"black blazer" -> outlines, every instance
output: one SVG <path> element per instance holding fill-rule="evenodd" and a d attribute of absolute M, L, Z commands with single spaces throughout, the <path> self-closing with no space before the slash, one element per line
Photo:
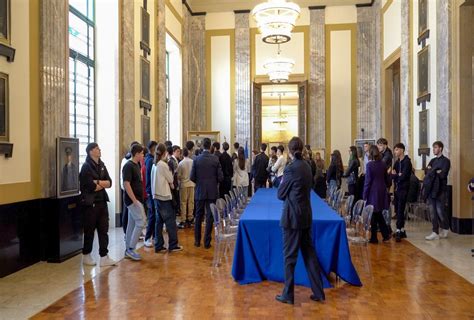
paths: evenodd
<path fill-rule="evenodd" d="M 223 182 L 223 175 L 220 163 L 218 158 L 207 150 L 204 150 L 193 162 L 193 164 L 190 176 L 190 180 L 196 184 L 195 189 L 195 200 L 216 200 L 218 197 L 218 183 Z"/>
<path fill-rule="evenodd" d="M 228 180 L 232 179 L 233 175 L 233 164 L 231 156 L 225 151 L 224 152 L 220 154 L 219 159 L 221 166 L 223 174 L 224 180 Z"/>
<path fill-rule="evenodd" d="M 263 152 L 262 152 L 256 156 L 252 167 L 252 171 L 254 174 L 254 178 L 256 182 L 265 183 L 268 178 L 267 166 L 268 166 L 269 159 L 267 155 Z"/>
<path fill-rule="evenodd" d="M 284 201 L 284 205 L 280 223 L 281 227 L 289 229 L 306 229 L 311 227 L 312 223 L 312 212 L 310 200 L 310 195 L 312 184 L 311 168 L 305 160 L 296 159 L 286 166 L 283 177 L 278 189 L 278 198 Z"/>

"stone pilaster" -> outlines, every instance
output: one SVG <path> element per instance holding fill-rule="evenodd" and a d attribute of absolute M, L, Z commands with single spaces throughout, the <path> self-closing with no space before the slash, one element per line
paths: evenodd
<path fill-rule="evenodd" d="M 381 96 L 382 90 L 381 85 L 382 79 L 381 75 L 382 63 L 382 23 L 381 0 L 375 0 L 373 6 L 374 14 L 375 42 L 375 49 L 374 66 L 375 70 L 374 74 L 375 88 L 375 98 L 374 105 L 375 103 L 374 116 L 374 138 L 377 139 L 382 136 L 382 109 Z"/>
<path fill-rule="evenodd" d="M 135 103 L 135 77 L 134 46 L 136 40 L 134 34 L 134 2 L 127 0 L 120 0 L 121 11 L 120 21 L 121 25 L 120 42 L 120 77 L 119 81 L 120 93 L 119 107 L 120 123 L 120 139 L 119 158 L 129 149 L 130 142 L 136 140 L 135 133 L 135 108 L 139 108 Z"/>
<path fill-rule="evenodd" d="M 40 36 L 40 44 L 41 100 L 40 120 L 41 162 L 40 166 L 41 170 L 41 185 L 42 197 L 47 198 L 56 196 L 56 138 L 59 136 L 68 136 L 68 110 L 69 103 L 68 86 L 68 58 L 69 54 L 68 41 L 68 15 L 69 9 L 66 1 L 58 0 L 40 1 L 40 25 L 41 29 Z"/>
<path fill-rule="evenodd" d="M 326 83 L 325 74 L 326 70 L 325 43 L 325 9 L 310 10 L 310 70 L 309 89 L 308 124 L 308 133 L 307 142 L 312 146 L 313 150 L 325 149 L 326 128 L 325 127 L 325 97 Z"/>
<path fill-rule="evenodd" d="M 244 144 L 247 140 L 250 145 L 251 141 L 250 137 L 251 133 L 250 127 L 251 125 L 251 94 L 250 71 L 250 40 L 249 17 L 249 13 L 236 13 L 235 16 L 235 126 L 236 130 L 235 135 L 231 140 Z M 260 146 L 253 146 L 254 148 L 258 148 Z"/>
<path fill-rule="evenodd" d="M 410 120 L 412 116 L 410 110 L 410 77 L 410 34 L 411 30 L 410 23 L 410 14 L 409 16 L 411 1 L 401 1 L 401 47 L 400 70 L 400 141 L 392 141 L 393 144 L 400 142 L 406 145 L 406 152 L 411 152 L 412 147 L 411 143 L 412 139 L 412 129 Z"/>
<path fill-rule="evenodd" d="M 357 7 L 357 84 L 358 88 L 357 93 L 357 130 L 356 139 L 377 139 L 377 118 L 376 114 L 380 112 L 380 105 L 376 105 L 376 71 L 377 65 L 380 66 L 379 59 L 376 49 L 376 8 L 372 7 Z"/>
<path fill-rule="evenodd" d="M 449 0 L 438 0 L 436 12 L 437 16 L 436 20 L 437 24 L 437 36 L 436 40 L 437 56 L 436 67 L 437 72 L 436 76 L 437 82 L 436 89 L 437 113 L 437 139 L 443 142 L 444 146 L 444 154 L 449 158 L 451 142 L 451 112 L 450 71 L 451 62 L 450 51 L 451 34 L 450 30 L 451 22 L 450 24 L 451 9 Z"/>
<path fill-rule="evenodd" d="M 157 139 L 160 141 L 168 140 L 167 133 L 166 101 L 166 39 L 165 16 L 165 0 L 159 0 L 156 2 L 157 6 L 155 12 L 155 18 L 156 24 L 155 29 L 156 31 L 155 46 L 154 50 L 157 58 L 157 64 L 155 67 L 155 75 L 156 79 L 155 83 L 156 101 L 154 108 L 156 115 L 155 121 Z"/>
<path fill-rule="evenodd" d="M 187 137 L 187 131 L 205 131 L 210 129 L 207 120 L 206 93 L 206 60 L 205 15 L 199 15 L 195 16 L 191 15 L 184 9 L 183 52 L 183 130 L 184 137 Z"/>

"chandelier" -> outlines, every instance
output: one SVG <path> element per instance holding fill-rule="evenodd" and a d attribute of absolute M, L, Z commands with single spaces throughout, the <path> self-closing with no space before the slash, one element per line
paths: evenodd
<path fill-rule="evenodd" d="M 291 38 L 291 33 L 300 14 L 300 8 L 297 4 L 289 2 L 285 0 L 268 0 L 267 2 L 259 4 L 252 10 L 252 14 L 257 23 L 259 29 L 262 35 L 262 39 L 265 43 L 274 44 L 287 43 Z"/>
<path fill-rule="evenodd" d="M 285 131 L 286 129 L 286 125 L 288 122 L 285 117 L 282 116 L 282 112 L 281 107 L 282 107 L 281 102 L 282 93 L 278 93 L 279 97 L 279 117 L 278 119 L 273 121 L 274 124 L 278 125 L 277 131 Z"/>
<path fill-rule="evenodd" d="M 266 71 L 269 78 L 272 83 L 281 83 L 289 81 L 289 76 L 292 71 L 295 64 L 295 61 L 291 59 L 282 57 L 280 53 L 282 52 L 278 48 L 278 52 L 276 58 L 271 58 L 265 61 L 263 66 Z"/>

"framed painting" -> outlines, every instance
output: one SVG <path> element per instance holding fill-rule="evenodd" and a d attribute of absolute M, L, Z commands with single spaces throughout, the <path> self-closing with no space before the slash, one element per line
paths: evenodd
<path fill-rule="evenodd" d="M 419 147 L 422 148 L 429 148 L 428 137 L 429 131 L 428 133 L 429 125 L 429 115 L 428 110 L 423 110 L 419 112 Z"/>
<path fill-rule="evenodd" d="M 429 37 L 428 20 L 428 0 L 418 0 L 418 44 L 419 44 L 424 40 Z"/>
<path fill-rule="evenodd" d="M 142 140 L 143 146 L 147 146 L 150 140 L 150 117 L 145 115 L 141 115 L 142 134 Z"/>
<path fill-rule="evenodd" d="M 205 138 L 209 138 L 211 141 L 211 143 L 218 142 L 220 142 L 220 131 L 188 131 L 187 140 L 188 141 L 193 141 L 195 144 L 196 148 L 202 148 L 202 140 Z"/>
<path fill-rule="evenodd" d="M 430 46 L 426 46 L 418 52 L 418 84 L 417 105 L 424 101 L 430 101 Z"/>
<path fill-rule="evenodd" d="M 140 86 L 141 90 L 141 100 L 150 103 L 150 62 L 146 59 L 143 57 L 141 57 L 141 64 L 140 62 L 141 68 L 140 67 L 141 73 L 141 82 Z"/>
<path fill-rule="evenodd" d="M 364 144 L 367 143 L 370 145 L 375 145 L 376 142 L 375 139 L 358 139 L 354 140 L 354 146 L 356 146 L 357 150 L 357 154 L 359 158 L 359 159 L 363 159 L 364 155 Z"/>
<path fill-rule="evenodd" d="M 57 159 L 56 163 L 57 191 L 57 198 L 63 198 L 73 196 L 80 194 L 79 179 L 79 139 L 66 137 L 57 137 Z"/>
<path fill-rule="evenodd" d="M 0 141 L 9 141 L 9 82 L 8 75 L 0 72 Z"/>
<path fill-rule="evenodd" d="M 144 50 L 145 52 L 149 54 L 151 53 L 150 44 L 150 15 L 145 8 L 141 7 L 141 34 L 140 49 Z"/>

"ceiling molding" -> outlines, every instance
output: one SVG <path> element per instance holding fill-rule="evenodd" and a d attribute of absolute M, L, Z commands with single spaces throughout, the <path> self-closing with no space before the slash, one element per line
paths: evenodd
<path fill-rule="evenodd" d="M 193 12 L 192 8 L 190 6 L 187 1 L 188 0 L 182 0 L 182 4 L 184 4 L 189 12 L 192 16 L 199 16 L 206 15 L 206 12 Z"/>
<path fill-rule="evenodd" d="M 356 5 L 357 8 L 364 7 L 372 7 L 374 3 L 374 0 L 373 0 L 369 3 L 357 4 Z"/>

